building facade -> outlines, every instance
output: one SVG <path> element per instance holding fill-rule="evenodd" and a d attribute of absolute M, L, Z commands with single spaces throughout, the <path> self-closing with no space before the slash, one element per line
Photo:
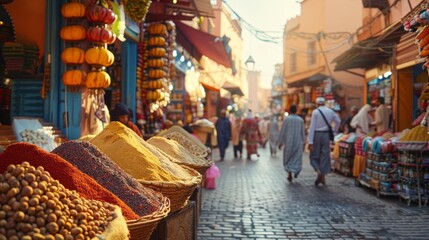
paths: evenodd
<path fill-rule="evenodd" d="M 284 77 L 287 95 L 285 105 L 286 109 L 292 104 L 297 104 L 300 111 L 314 108 L 315 97 L 324 96 L 332 108 L 342 110 L 345 117 L 349 108 L 353 105 L 360 107 L 364 102 L 362 93 L 363 79 L 363 71 L 359 70 L 352 72 L 335 72 L 332 61 L 335 57 L 349 48 L 356 37 L 355 31 L 361 25 L 362 17 L 362 2 L 350 0 L 341 1 L 329 0 L 303 0 L 301 4 L 301 15 L 287 21 L 284 31 Z"/>
<path fill-rule="evenodd" d="M 364 97 L 370 100 L 380 97 L 384 98 L 386 103 L 391 109 L 391 130 L 400 131 L 411 126 L 413 121 L 421 111 L 419 107 L 421 103 L 418 99 L 423 84 L 427 82 L 427 74 L 423 67 L 423 59 L 419 58 L 419 50 L 415 40 L 416 33 L 405 31 L 402 23 L 411 12 L 417 12 L 414 15 L 427 8 L 427 1 L 417 0 L 404 1 L 388 0 L 384 1 L 365 1 L 362 20 L 360 26 L 356 29 L 358 41 L 350 49 L 334 59 L 336 71 L 349 71 L 364 70 Z"/>

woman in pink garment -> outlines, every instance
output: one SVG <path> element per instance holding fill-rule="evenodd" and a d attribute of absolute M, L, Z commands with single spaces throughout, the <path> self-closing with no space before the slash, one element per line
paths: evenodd
<path fill-rule="evenodd" d="M 258 144 L 259 144 L 261 140 L 261 136 L 258 125 L 258 121 L 253 117 L 253 114 L 251 110 L 249 110 L 247 116 L 247 118 L 243 120 L 243 126 L 242 124 L 241 134 L 245 136 L 244 137 L 246 141 L 247 159 L 250 160 L 252 155 L 255 154 L 259 157 L 259 155 L 257 151 Z"/>

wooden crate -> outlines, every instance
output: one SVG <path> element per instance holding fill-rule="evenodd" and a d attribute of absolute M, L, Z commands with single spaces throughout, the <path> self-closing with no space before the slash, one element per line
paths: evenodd
<path fill-rule="evenodd" d="M 182 209 L 178 211 L 171 213 L 165 218 L 161 220 L 157 227 L 152 234 L 150 239 L 153 240 L 196 240 L 197 238 L 196 210 L 196 203 L 193 201 L 189 201 L 187 205 Z"/>
<path fill-rule="evenodd" d="M 9 145 L 13 143 L 17 142 L 16 138 L 15 136 L 11 125 L 0 125 L 0 145 L 5 148 Z"/>
<path fill-rule="evenodd" d="M 189 200 L 192 201 L 194 201 L 196 205 L 196 223 L 198 226 L 199 218 L 200 214 L 202 205 L 202 194 L 204 185 L 203 180 L 197 187 L 194 191 Z"/>

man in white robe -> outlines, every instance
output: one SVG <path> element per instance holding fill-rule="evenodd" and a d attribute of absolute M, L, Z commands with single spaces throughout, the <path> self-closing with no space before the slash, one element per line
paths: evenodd
<path fill-rule="evenodd" d="M 302 118 L 296 114 L 297 108 L 294 104 L 290 108 L 290 115 L 284 119 L 281 129 L 278 142 L 279 146 L 284 146 L 283 153 L 283 165 L 286 172 L 288 172 L 288 181 L 292 183 L 292 173 L 296 179 L 297 178 L 302 168 L 302 156 L 304 148 L 305 140 L 305 135 L 304 122 Z"/>

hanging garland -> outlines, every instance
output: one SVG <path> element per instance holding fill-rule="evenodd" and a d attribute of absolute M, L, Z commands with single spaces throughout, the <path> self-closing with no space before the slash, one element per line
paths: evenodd
<path fill-rule="evenodd" d="M 125 10 L 128 16 L 134 21 L 138 23 L 144 20 L 149 9 L 151 2 L 150 0 L 125 0 L 124 2 L 125 8 Z"/>
<path fill-rule="evenodd" d="M 94 100 L 97 107 L 96 115 L 101 121 L 105 122 L 106 120 L 102 110 L 105 106 L 104 97 L 105 92 L 104 89 L 109 87 L 111 83 L 111 76 L 104 70 L 115 62 L 115 56 L 111 51 L 107 49 L 107 45 L 113 44 L 116 40 L 116 35 L 112 30 L 112 25 L 117 19 L 117 15 L 114 13 L 112 3 L 108 0 L 93 0 L 88 5 L 85 11 L 85 15 L 90 25 L 90 26 L 86 32 L 86 39 L 91 43 L 91 47 L 86 50 L 85 55 L 85 60 L 88 65 L 90 65 L 90 72 L 86 75 L 85 84 L 86 88 L 90 89 L 90 94 L 94 96 Z"/>
<path fill-rule="evenodd" d="M 60 38 L 65 41 L 66 45 L 65 49 L 61 52 L 61 59 L 66 65 L 67 70 L 63 73 L 62 78 L 64 85 L 72 87 L 76 87 L 83 86 L 85 81 L 86 73 L 80 69 L 84 63 L 84 50 L 79 46 L 80 42 L 85 39 L 86 35 L 86 29 L 82 25 L 81 21 L 85 14 L 85 7 L 82 3 L 78 2 L 69 2 L 62 5 L 61 10 L 61 14 L 66 20 L 69 25 L 63 26 L 60 31 Z"/>

